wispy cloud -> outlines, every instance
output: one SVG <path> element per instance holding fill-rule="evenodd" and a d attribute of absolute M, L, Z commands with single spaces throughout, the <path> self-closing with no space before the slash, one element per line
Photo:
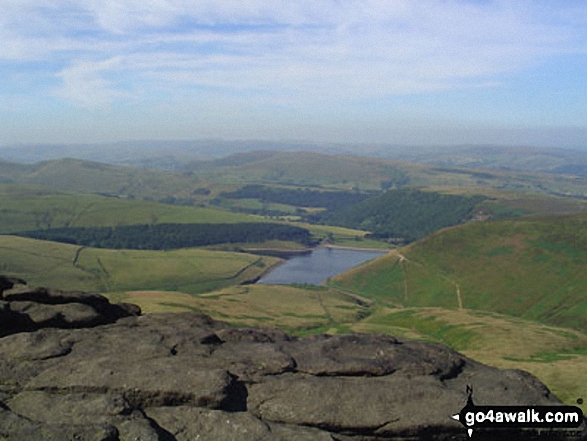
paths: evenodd
<path fill-rule="evenodd" d="M 130 99 L 137 93 L 146 94 L 152 88 L 171 92 L 176 88 L 208 88 L 280 95 L 292 100 L 343 100 L 475 87 L 495 87 L 502 81 L 501 77 L 542 63 L 548 57 L 573 51 L 585 53 L 585 19 L 587 7 L 580 2 L 549 2 L 529 0 L 504 1 L 413 0 L 326 0 L 322 1 L 212 0 L 4 0 L 0 5 L 0 61 L 26 63 L 52 60 L 51 68 L 39 74 L 61 79 L 60 86 L 44 91 L 83 108 L 101 107 L 118 100 Z"/>

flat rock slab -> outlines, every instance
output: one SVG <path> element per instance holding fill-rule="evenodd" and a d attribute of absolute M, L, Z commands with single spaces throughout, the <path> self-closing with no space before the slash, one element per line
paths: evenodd
<path fill-rule="evenodd" d="M 332 436 L 327 432 L 321 430 L 297 426 L 291 426 L 279 424 L 269 424 L 257 418 L 248 412 L 236 413 L 230 413 L 183 406 L 173 408 L 165 407 L 147 409 L 146 414 L 155 421 L 178 441 L 216 441 L 220 440 L 231 441 L 333 441 Z"/>
<path fill-rule="evenodd" d="M 230 387 L 235 378 L 226 371 L 221 369 L 195 370 L 189 358 L 179 357 L 146 360 L 141 363 L 122 364 L 115 360 L 105 359 L 98 363 L 94 360 L 68 365 L 63 362 L 42 372 L 25 385 L 25 390 L 67 391 L 95 393 L 114 393 L 122 395 L 136 408 L 155 405 L 168 405 L 189 404 L 202 407 L 219 408 L 229 397 Z"/>

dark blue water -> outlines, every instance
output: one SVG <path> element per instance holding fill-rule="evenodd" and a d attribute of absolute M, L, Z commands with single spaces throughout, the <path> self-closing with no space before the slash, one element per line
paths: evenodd
<path fill-rule="evenodd" d="M 341 273 L 362 263 L 385 254 L 385 252 L 341 249 L 323 248 L 319 248 L 308 254 L 292 257 L 261 278 L 257 283 L 264 284 L 308 284 L 319 285 L 327 280 L 328 278 Z"/>

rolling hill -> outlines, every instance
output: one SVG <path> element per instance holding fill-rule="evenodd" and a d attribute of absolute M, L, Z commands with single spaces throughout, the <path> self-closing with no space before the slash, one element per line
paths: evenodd
<path fill-rule="evenodd" d="M 241 153 L 216 160 L 195 162 L 185 168 L 187 172 L 197 176 L 203 176 L 211 181 L 243 185 L 247 183 L 260 184 L 274 183 L 301 186 L 340 189 L 349 189 L 376 190 L 384 188 L 414 187 L 455 188 L 489 188 L 513 191 L 523 191 L 563 196 L 587 197 L 587 182 L 582 177 L 534 173 L 527 170 L 513 172 L 501 170 L 493 170 L 404 162 L 395 160 L 355 156 L 331 155 L 309 152 L 256 151 L 247 153 Z"/>
<path fill-rule="evenodd" d="M 128 197 L 159 199 L 173 195 L 177 197 L 188 197 L 197 186 L 197 181 L 175 173 L 124 166 L 112 165 L 75 159 L 60 159 L 32 164 L 16 164 L 4 162 L 0 163 L 0 182 L 8 182 L 33 185 L 46 188 L 84 193 L 98 193 Z"/>
<path fill-rule="evenodd" d="M 443 230 L 386 256 L 333 278 L 330 285 L 376 299 L 390 305 L 408 307 L 412 306 L 491 311 L 553 325 L 584 329 L 587 324 L 587 299 L 584 294 L 587 280 L 587 214 L 545 216 L 503 221 L 472 223 Z"/>

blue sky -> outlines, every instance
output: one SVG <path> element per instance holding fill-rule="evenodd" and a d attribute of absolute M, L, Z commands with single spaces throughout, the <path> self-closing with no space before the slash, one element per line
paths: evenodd
<path fill-rule="evenodd" d="M 328 142 L 378 142 L 398 144 L 445 144 L 478 143 L 574 147 L 587 147 L 587 1 L 483 0 L 300 0 L 296 1 L 222 0 L 1 0 L 0 9 L 0 144 L 101 142 L 142 139 L 186 139 L 203 138 L 297 140 Z"/>

